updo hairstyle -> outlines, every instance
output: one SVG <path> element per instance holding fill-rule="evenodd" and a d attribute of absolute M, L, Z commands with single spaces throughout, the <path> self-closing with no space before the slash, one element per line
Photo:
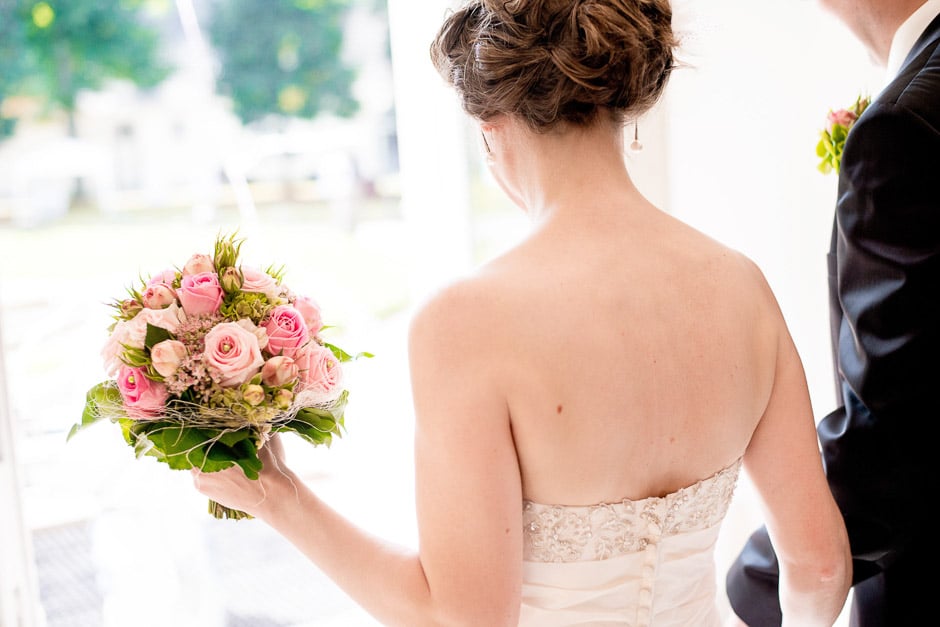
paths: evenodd
<path fill-rule="evenodd" d="M 659 99 L 675 64 L 674 53 L 677 43 L 672 30 L 672 11 L 668 0 L 469 0 L 447 17 L 431 46 L 431 59 L 438 72 L 454 87 L 467 114 L 484 121 L 500 114 L 510 114 L 524 120 L 533 131 L 543 132 L 565 125 L 584 126 L 594 122 L 602 110 L 609 111 L 619 124 L 650 109 Z"/>

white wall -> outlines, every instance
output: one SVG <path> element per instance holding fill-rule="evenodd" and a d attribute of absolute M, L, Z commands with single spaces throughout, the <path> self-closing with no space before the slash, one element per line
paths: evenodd
<path fill-rule="evenodd" d="M 837 182 L 835 175 L 825 176 L 816 170 L 815 147 L 828 110 L 850 105 L 861 91 L 877 94 L 883 74 L 869 63 L 867 54 L 845 28 L 813 1 L 713 0 L 707 3 L 682 0 L 674 2 L 677 29 L 686 33 L 682 58 L 691 66 L 676 72 L 667 97 L 668 171 L 668 211 L 751 257 L 762 268 L 778 298 L 805 363 L 818 419 L 832 409 L 834 401 L 828 329 L 826 267 Z"/>

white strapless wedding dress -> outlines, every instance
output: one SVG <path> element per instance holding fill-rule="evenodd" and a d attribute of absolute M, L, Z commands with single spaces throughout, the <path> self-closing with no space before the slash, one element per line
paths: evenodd
<path fill-rule="evenodd" d="M 586 506 L 561 506 L 524 502 L 524 565 L 520 627 L 596 626 L 667 627 L 718 627 L 721 622 L 718 608 L 714 550 L 721 523 L 728 511 L 741 466 L 741 460 L 705 479 L 665 496 Z"/>

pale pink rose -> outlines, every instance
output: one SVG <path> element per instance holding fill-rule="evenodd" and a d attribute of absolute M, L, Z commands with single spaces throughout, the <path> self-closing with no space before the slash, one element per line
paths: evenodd
<path fill-rule="evenodd" d="M 153 367 L 162 377 L 168 377 L 174 374 L 177 370 L 182 360 L 187 354 L 186 346 L 182 342 L 175 340 L 165 340 L 154 345 L 151 349 L 150 355 Z"/>
<path fill-rule="evenodd" d="M 212 257 L 204 254 L 193 254 L 184 266 L 182 273 L 184 277 L 187 276 L 208 273 L 215 273 L 216 269 Z"/>
<path fill-rule="evenodd" d="M 125 346 L 144 350 L 147 327 L 148 324 L 165 329 L 172 334 L 176 333 L 184 316 L 183 312 L 175 302 L 162 309 L 141 309 L 134 318 L 128 321 L 118 321 L 101 352 L 107 373 L 111 376 L 115 374 L 123 363 L 120 359 L 124 352 Z"/>
<path fill-rule="evenodd" d="M 837 124 L 847 128 L 852 126 L 857 119 L 857 115 L 853 112 L 845 109 L 841 109 L 836 111 L 831 111 L 828 115 L 828 120 L 830 124 L 830 132 Z"/>
<path fill-rule="evenodd" d="M 117 379 L 117 384 L 122 397 L 125 409 L 130 417 L 139 420 L 153 419 L 161 412 L 168 397 L 167 389 L 161 383 L 148 379 L 141 368 L 124 366 L 120 369 Z"/>
<path fill-rule="evenodd" d="M 241 266 L 243 281 L 241 287 L 241 291 L 246 292 L 263 294 L 273 303 L 277 302 L 280 297 L 282 289 L 277 283 L 275 279 L 265 272 L 249 266 Z"/>
<path fill-rule="evenodd" d="M 256 374 L 264 363 L 256 336 L 237 323 L 220 323 L 211 329 L 205 336 L 205 349 L 203 355 L 204 362 L 218 373 L 220 386 L 231 387 L 240 385 Z"/>
<path fill-rule="evenodd" d="M 304 397 L 312 400 L 317 403 L 325 403 L 336 399 L 342 391 L 343 373 L 341 362 L 337 359 L 331 350 L 314 342 L 312 342 L 299 353 L 296 359 L 300 371 L 301 387 Z"/>
<path fill-rule="evenodd" d="M 184 318 L 184 313 L 175 302 L 162 309 L 154 309 L 144 308 L 131 320 L 127 324 L 123 343 L 143 350 L 146 336 L 147 324 L 164 329 L 174 335 L 178 330 L 181 322 Z"/>
<path fill-rule="evenodd" d="M 299 311 L 290 305 L 280 305 L 272 309 L 264 325 L 268 336 L 268 345 L 267 350 L 273 355 L 280 355 L 293 356 L 309 339 L 309 333 L 305 322 Z"/>
<path fill-rule="evenodd" d="M 177 275 L 177 271 L 172 268 L 168 268 L 153 276 L 147 281 L 147 285 L 150 286 L 158 284 L 164 284 L 170 286 L 175 282 Z"/>
<path fill-rule="evenodd" d="M 241 326 L 256 336 L 259 344 L 259 349 L 264 350 L 268 345 L 269 339 L 265 328 L 257 326 L 249 318 L 243 318 L 236 321 L 235 323 Z"/>
<path fill-rule="evenodd" d="M 164 283 L 158 283 L 153 285 L 148 286 L 141 295 L 142 300 L 144 307 L 152 309 L 161 309 L 176 301 L 176 295 L 173 289 Z"/>
<path fill-rule="evenodd" d="M 276 356 L 267 360 L 262 368 L 262 380 L 264 384 L 273 387 L 278 387 L 291 382 L 297 379 L 299 374 L 299 368 L 292 358 L 285 356 Z"/>
<path fill-rule="evenodd" d="M 317 303 L 307 296 L 298 296 L 294 301 L 293 305 L 302 315 L 307 326 L 311 336 L 316 336 L 323 327 L 320 308 Z"/>
<path fill-rule="evenodd" d="M 220 307 L 224 294 L 216 272 L 205 272 L 192 275 L 184 276 L 177 294 L 184 311 L 189 315 L 196 315 L 216 313 Z"/>
<path fill-rule="evenodd" d="M 113 331 L 103 346 L 100 354 L 103 362 L 105 371 L 109 377 L 114 377 L 119 371 L 123 364 L 120 358 L 124 350 L 122 343 L 123 332 L 128 322 L 122 322 L 117 323 Z"/>

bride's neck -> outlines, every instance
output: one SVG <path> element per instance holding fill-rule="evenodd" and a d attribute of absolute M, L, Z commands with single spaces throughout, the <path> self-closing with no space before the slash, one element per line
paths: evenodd
<path fill-rule="evenodd" d="M 554 134 L 532 134 L 527 137 L 518 158 L 516 175 L 518 192 L 522 206 L 531 219 L 537 224 L 572 213 L 583 219 L 599 212 L 615 210 L 631 197 L 640 195 L 628 173 L 624 159 L 623 132 L 600 126 Z"/>

